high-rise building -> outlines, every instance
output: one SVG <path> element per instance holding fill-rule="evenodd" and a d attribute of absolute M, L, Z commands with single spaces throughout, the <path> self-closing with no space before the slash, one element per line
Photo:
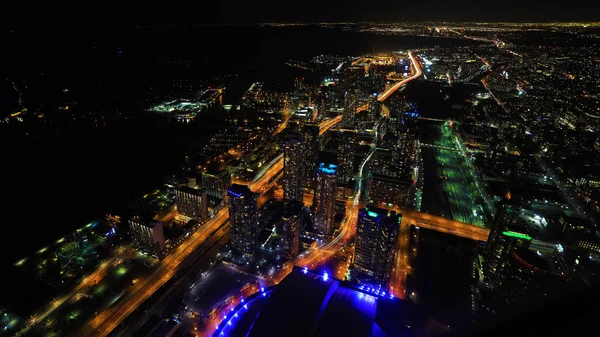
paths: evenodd
<path fill-rule="evenodd" d="M 331 164 L 320 163 L 318 169 L 315 192 L 314 210 L 315 218 L 314 229 L 316 233 L 325 235 L 327 236 L 332 235 L 334 227 L 335 206 L 337 189 L 336 178 L 338 167 L 337 165 Z"/>
<path fill-rule="evenodd" d="M 356 133 L 348 131 L 337 132 L 337 136 L 339 140 L 337 144 L 337 162 L 339 166 L 338 178 L 338 182 L 345 184 L 349 183 L 355 176 L 355 169 L 354 165 L 355 159 L 355 145 Z"/>
<path fill-rule="evenodd" d="M 207 195 L 221 199 L 224 199 L 227 194 L 227 189 L 231 184 L 231 175 L 227 170 L 223 169 L 218 171 L 210 171 L 202 172 L 202 176 L 201 187 L 206 190 Z"/>
<path fill-rule="evenodd" d="M 382 286 L 386 286 L 390 278 L 398 238 L 401 219 L 401 215 L 391 211 L 389 214 L 387 210 L 370 206 L 359 210 L 354 258 L 353 265 L 355 269 L 366 274 L 370 282 L 378 284 Z"/>
<path fill-rule="evenodd" d="M 344 98 L 344 107 L 342 119 L 342 126 L 345 128 L 353 128 L 355 119 L 358 102 L 357 97 L 354 93 L 350 91 L 346 91 Z"/>
<path fill-rule="evenodd" d="M 377 174 L 373 174 L 372 177 L 369 192 L 369 197 L 372 202 L 376 204 L 390 204 L 398 206 L 404 206 L 408 205 L 410 191 L 413 181 L 408 179 L 396 178 Z"/>
<path fill-rule="evenodd" d="M 229 217 L 231 225 L 231 243 L 233 248 L 242 253 L 247 254 L 252 254 L 257 244 L 258 235 L 260 230 L 257 207 L 257 195 L 251 191 L 248 186 L 236 184 L 233 184 L 227 191 L 229 198 Z"/>
<path fill-rule="evenodd" d="M 192 188 L 187 186 L 178 186 L 173 189 L 175 196 L 175 202 L 177 206 L 178 213 L 190 218 L 198 218 L 204 220 L 208 218 L 207 198 L 207 194 L 205 190 Z"/>
<path fill-rule="evenodd" d="M 507 271 L 510 266 L 510 262 L 515 249 L 521 246 L 528 245 L 532 238 L 524 232 L 522 228 L 517 229 L 515 225 L 520 215 L 521 206 L 515 201 L 507 200 L 499 204 L 491 226 L 491 229 L 485 252 L 486 268 L 485 274 L 490 285 L 495 288 L 501 287 L 507 276 Z"/>
<path fill-rule="evenodd" d="M 304 165 L 303 154 L 303 137 L 301 134 L 289 132 L 286 136 L 284 143 L 284 173 L 283 178 L 284 198 L 291 200 L 297 200 L 302 201 L 304 192 L 303 185 L 304 172 L 303 169 Z"/>
<path fill-rule="evenodd" d="M 132 238 L 137 248 L 146 253 L 161 259 L 164 256 L 165 242 L 162 222 L 152 220 L 150 216 L 133 215 L 129 220 L 129 230 Z"/>
<path fill-rule="evenodd" d="M 305 123 L 302 128 L 302 133 L 304 138 L 303 153 L 303 178 L 304 188 L 311 190 L 315 189 L 316 178 L 317 174 L 319 153 L 320 148 L 319 141 L 319 128 L 318 124 L 310 123 Z"/>
<path fill-rule="evenodd" d="M 368 108 L 367 108 L 369 115 L 369 120 L 372 121 L 377 121 L 379 118 L 381 114 L 382 104 L 378 101 L 378 97 L 377 93 L 373 93 L 368 102 Z"/>
<path fill-rule="evenodd" d="M 293 259 L 298 256 L 299 246 L 299 235 L 302 219 L 302 213 L 303 205 L 302 201 L 292 200 L 285 203 L 284 214 L 282 220 L 282 226 L 283 256 L 289 259 Z"/>

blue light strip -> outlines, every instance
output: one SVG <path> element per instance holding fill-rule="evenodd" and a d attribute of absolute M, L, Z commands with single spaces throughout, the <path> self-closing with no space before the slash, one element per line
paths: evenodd
<path fill-rule="evenodd" d="M 212 335 L 214 337 L 218 337 L 225 336 L 224 331 L 225 327 L 232 326 L 232 320 L 239 317 L 238 313 L 241 309 L 248 310 L 248 304 L 250 304 L 256 300 L 269 296 L 274 290 L 261 288 L 261 291 L 254 294 L 250 296 L 251 300 L 246 302 L 245 299 L 242 298 L 239 304 L 235 307 L 231 308 L 230 315 L 224 315 L 222 321 L 217 325 L 217 329 L 215 331 Z"/>
<path fill-rule="evenodd" d="M 362 284 L 359 288 L 359 289 L 372 295 L 378 296 L 382 298 L 387 298 L 392 299 L 396 298 L 392 295 L 394 294 L 389 294 L 389 297 L 387 296 L 385 291 L 381 290 L 381 288 L 371 287 L 366 287 L 363 285 Z"/>
<path fill-rule="evenodd" d="M 237 193 L 232 191 L 233 190 L 228 190 L 228 192 L 229 194 L 234 196 L 237 197 L 241 197 L 242 195 L 241 193 Z"/>

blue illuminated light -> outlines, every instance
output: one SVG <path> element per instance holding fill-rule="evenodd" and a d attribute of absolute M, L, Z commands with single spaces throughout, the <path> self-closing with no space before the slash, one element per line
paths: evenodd
<path fill-rule="evenodd" d="M 384 290 L 382 293 L 382 296 L 385 296 L 386 294 L 386 293 Z"/>
<path fill-rule="evenodd" d="M 245 303 L 244 308 L 245 309 L 247 309 L 247 305 Z"/>
<path fill-rule="evenodd" d="M 236 314 L 235 312 L 234 317 L 236 317 L 237 319 L 238 315 L 237 312 Z"/>
<path fill-rule="evenodd" d="M 233 306 L 230 311 L 233 312 L 234 310 Z"/>
<path fill-rule="evenodd" d="M 323 280 L 326 281 L 329 279 L 329 276 L 327 272 L 324 272 L 323 276 Z"/>
<path fill-rule="evenodd" d="M 261 292 L 264 292 L 264 287 L 261 287 Z"/>
<path fill-rule="evenodd" d="M 246 301 L 243 299 L 241 299 L 241 303 L 244 303 Z"/>
<path fill-rule="evenodd" d="M 326 166 L 325 163 L 320 163 L 319 167 L 319 171 L 328 174 L 335 174 L 337 171 L 338 165 L 330 164 Z"/>
<path fill-rule="evenodd" d="M 234 196 L 237 197 L 241 197 L 242 194 L 240 193 L 233 192 L 232 190 L 228 190 L 228 192 L 229 194 Z"/>
<path fill-rule="evenodd" d="M 308 270 L 307 267 L 304 267 L 303 269 L 303 273 L 306 274 L 307 274 Z"/>
<path fill-rule="evenodd" d="M 224 314 L 223 319 L 226 319 L 227 317 L 227 315 L 225 315 Z"/>

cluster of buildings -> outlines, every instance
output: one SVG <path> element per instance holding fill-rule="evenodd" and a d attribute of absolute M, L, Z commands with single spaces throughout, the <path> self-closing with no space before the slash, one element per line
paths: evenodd
<path fill-rule="evenodd" d="M 158 210 L 146 207 L 133 207 L 133 213 L 128 221 L 129 232 L 137 248 L 149 255 L 162 259 L 168 251 L 181 242 L 183 238 L 208 220 L 208 218 L 224 206 L 227 194 L 227 190 L 231 184 L 231 176 L 226 169 L 214 170 L 200 171 L 197 177 L 192 178 L 185 182 L 180 182 L 173 185 L 167 185 L 166 194 L 161 198 L 165 200 Z"/>

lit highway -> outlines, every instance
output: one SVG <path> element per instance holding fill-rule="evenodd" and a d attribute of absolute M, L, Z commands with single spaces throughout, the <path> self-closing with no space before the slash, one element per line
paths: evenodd
<path fill-rule="evenodd" d="M 151 275 L 135 285 L 131 292 L 114 306 L 102 312 L 77 334 L 79 336 L 105 336 L 118 326 L 122 321 L 155 292 L 175 275 L 178 266 L 197 248 L 206 241 L 213 231 L 219 229 L 215 235 L 222 235 L 224 231 L 228 230 L 228 226 L 221 226 L 228 218 L 228 208 L 223 208 L 217 214 L 173 251 L 161 262 L 158 267 Z"/>
<path fill-rule="evenodd" d="M 407 83 L 421 76 L 422 72 L 420 67 L 414 58 L 411 52 L 409 52 L 408 55 L 410 59 L 415 70 L 415 74 L 412 76 L 395 84 L 383 93 L 378 96 L 378 101 L 382 102 L 386 99 L 393 93 Z"/>
<path fill-rule="evenodd" d="M 410 267 L 408 261 L 409 239 L 410 226 L 405 224 L 404 216 L 400 228 L 397 244 L 397 251 L 395 257 L 389 285 L 389 292 L 398 298 L 405 299 L 407 291 L 406 282 Z"/>
<path fill-rule="evenodd" d="M 331 119 L 326 120 L 320 123 L 319 126 L 320 130 L 319 131 L 319 135 L 322 135 L 332 127 L 338 123 L 342 120 L 342 115 L 339 115 Z"/>

